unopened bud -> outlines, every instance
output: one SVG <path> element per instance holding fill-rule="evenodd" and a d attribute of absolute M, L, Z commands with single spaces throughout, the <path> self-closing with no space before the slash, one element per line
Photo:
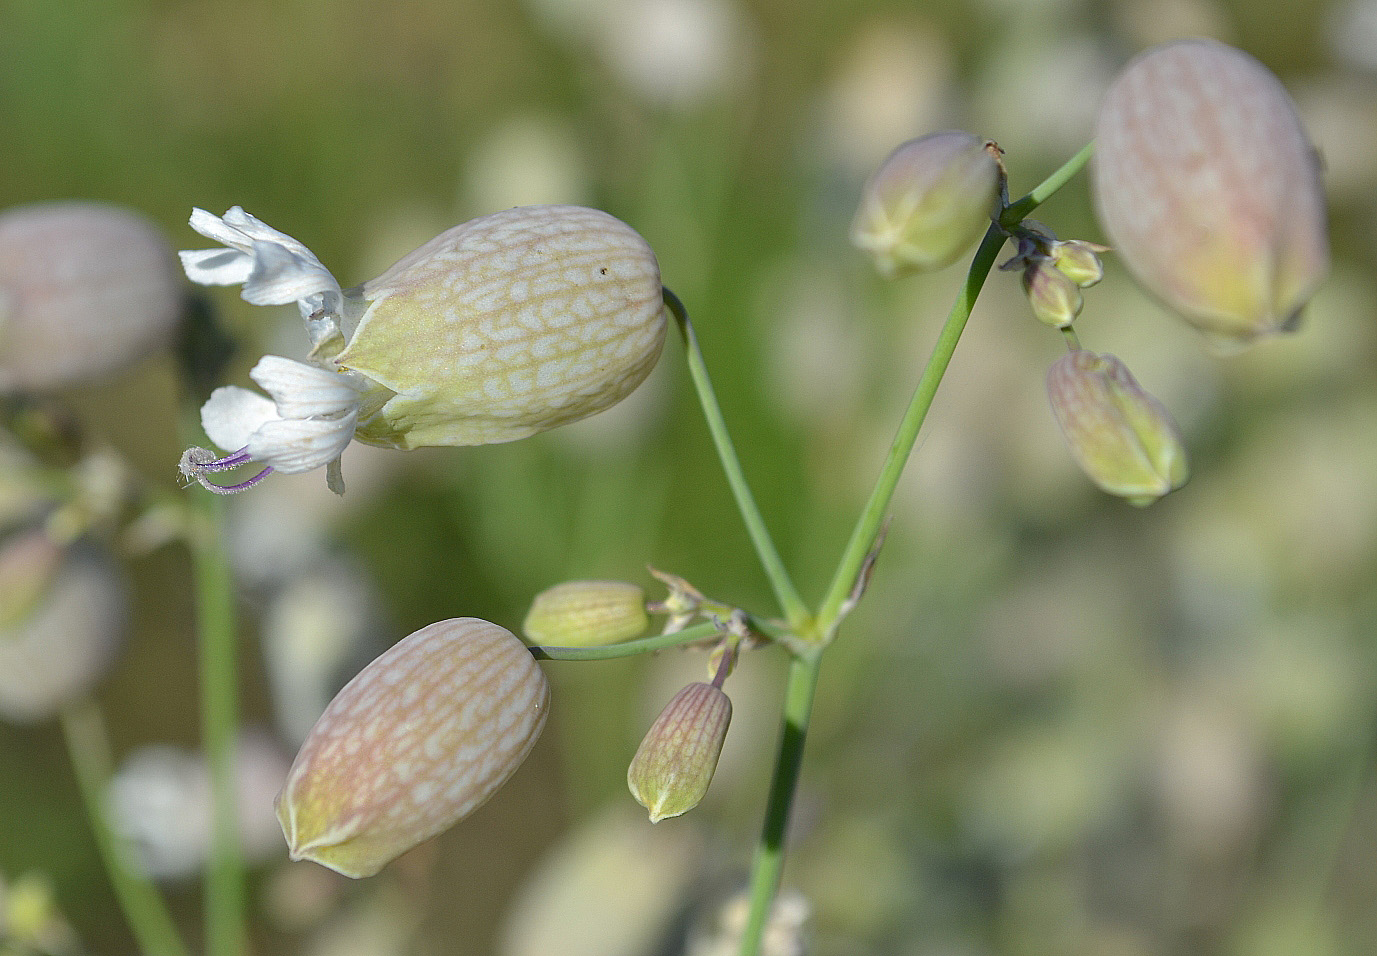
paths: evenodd
<path fill-rule="evenodd" d="M 11 208 L 0 214 L 0 393 L 49 389 L 106 375 L 158 349 L 170 339 L 183 309 L 183 285 L 174 254 L 160 233 L 140 215 L 120 207 L 90 202 L 56 202 Z"/>
<path fill-rule="evenodd" d="M 1250 55 L 1214 41 L 1196 39 L 1171 43 L 1148 51 L 1129 64 L 1107 92 L 1098 119 L 1092 169 L 1094 198 L 1100 220 L 1116 251 L 1143 286 L 1205 333 L 1238 344 L 1293 327 L 1328 269 L 1327 219 L 1316 152 L 1304 132 L 1290 97 L 1275 76 Z"/>
<path fill-rule="evenodd" d="M 1102 490 L 1144 506 L 1185 483 L 1189 473 L 1184 445 L 1175 422 L 1160 402 L 1141 388 L 1126 367 L 1113 356 L 1076 349 L 1055 363 L 1047 375 L 1047 388 L 1054 415 L 1077 464 Z"/>
<path fill-rule="evenodd" d="M 640 636 L 649 628 L 643 589 L 633 584 L 613 581 L 574 581 L 557 585 L 537 595 L 523 625 L 525 636 L 535 643 L 555 646 L 588 647 L 609 645 Z"/>
<path fill-rule="evenodd" d="M 1038 319 L 1051 327 L 1060 329 L 1069 327 L 1079 314 L 1083 306 L 1083 298 L 1077 283 L 1054 265 L 1050 259 L 1038 259 L 1028 266 L 1023 275 L 1023 285 L 1033 311 Z"/>
<path fill-rule="evenodd" d="M 940 132 L 909 141 L 894 151 L 865 186 L 861 204 L 851 228 L 851 243 L 872 255 L 880 272 L 887 278 L 942 268 L 954 262 L 985 232 L 998 208 L 1001 172 L 992 143 L 965 132 Z"/>
<path fill-rule="evenodd" d="M 394 858 L 444 830 L 484 803 L 515 771 L 535 743 L 548 714 L 548 682 L 523 643 L 506 629 L 472 617 L 433 623 L 403 639 L 363 669 L 330 703 L 300 749 L 276 806 L 292 860 L 309 859 L 354 878 L 373 875 Z"/>
<path fill-rule="evenodd" d="M 1081 240 L 1068 240 L 1066 241 L 1053 241 L 1050 246 L 1050 256 L 1057 269 L 1073 281 L 1079 288 L 1088 288 L 1098 283 L 1104 277 L 1103 265 L 1098 254 L 1109 251 L 1109 247 Z"/>
<path fill-rule="evenodd" d="M 642 741 L 628 769 L 628 786 L 639 803 L 647 809 L 652 823 L 682 814 L 698 805 L 708 790 L 724 743 L 733 707 L 726 694 L 713 684 L 698 682 L 689 685 L 679 692 L 663 710 Z"/>

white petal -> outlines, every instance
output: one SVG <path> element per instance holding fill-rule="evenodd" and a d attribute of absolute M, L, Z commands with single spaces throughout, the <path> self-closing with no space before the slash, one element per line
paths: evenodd
<path fill-rule="evenodd" d="M 252 242 L 251 238 L 222 219 L 200 208 L 194 208 L 189 223 L 196 232 L 205 237 L 243 252 L 248 252 Z"/>
<path fill-rule="evenodd" d="M 245 300 L 256 305 L 288 304 L 314 295 L 340 291 L 337 281 L 308 251 L 305 255 L 274 241 L 254 240 L 252 248 L 253 261 L 252 271 L 244 285 L 242 295 Z"/>
<path fill-rule="evenodd" d="M 272 466 L 277 471 L 288 474 L 305 472 L 324 466 L 340 456 L 353 437 L 357 416 L 356 410 L 340 419 L 280 419 L 267 422 L 252 435 L 248 443 L 248 452 L 253 459 Z"/>
<path fill-rule="evenodd" d="M 312 417 L 335 417 L 356 410 L 359 405 L 360 391 L 345 375 L 327 370 L 314 365 L 270 355 L 262 358 L 250 372 L 250 377 L 274 398 L 278 415 L 285 419 L 302 419 Z"/>
<path fill-rule="evenodd" d="M 234 386 L 216 388 L 201 410 L 202 426 L 213 443 L 228 451 L 236 451 L 248 445 L 253 434 L 269 422 L 279 419 L 274 403 L 269 399 L 250 390 Z"/>
<path fill-rule="evenodd" d="M 209 250 L 191 250 L 179 252 L 184 271 L 191 281 L 204 285 L 238 285 L 247 281 L 252 271 L 254 263 L 251 256 L 235 249 L 213 249 Z"/>

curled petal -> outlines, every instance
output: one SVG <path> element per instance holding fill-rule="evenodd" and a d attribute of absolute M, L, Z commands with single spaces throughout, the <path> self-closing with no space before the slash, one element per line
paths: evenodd
<path fill-rule="evenodd" d="M 346 376 L 314 365 L 270 355 L 261 359 L 250 372 L 250 377 L 272 396 L 279 416 L 288 419 L 300 419 L 322 416 L 339 416 L 347 413 L 358 406 L 360 391 Z"/>
<path fill-rule="evenodd" d="M 339 285 L 332 275 L 311 255 L 304 256 L 272 242 L 257 240 L 252 245 L 253 263 L 251 273 L 244 282 L 242 297 L 251 304 L 260 305 L 289 304 L 312 296 L 332 293 L 339 295 Z"/>
<path fill-rule="evenodd" d="M 185 250 L 178 253 L 185 273 L 190 280 L 200 285 L 238 285 L 247 281 L 253 269 L 252 257 L 236 249 L 211 249 L 207 250 Z"/>
<path fill-rule="evenodd" d="M 225 256 L 222 251 L 195 251 L 181 253 L 184 266 L 191 280 L 208 284 L 244 284 L 243 299 L 257 305 L 286 304 L 319 295 L 336 305 L 341 295 L 340 285 L 303 243 L 271 227 L 235 206 L 219 217 L 199 208 L 193 210 L 189 225 L 200 234 L 229 247 L 245 257 Z"/>
<path fill-rule="evenodd" d="M 225 386 L 215 390 L 201 409 L 202 428 L 217 446 L 229 450 L 241 449 L 248 445 L 251 436 L 267 423 L 279 418 L 273 401 L 250 390 L 235 386 Z"/>
<path fill-rule="evenodd" d="M 289 474 L 302 473 L 327 465 L 339 457 L 352 439 L 357 419 L 357 410 L 336 419 L 276 419 L 263 424 L 247 441 L 247 451 L 253 460 L 269 465 L 278 472 Z"/>

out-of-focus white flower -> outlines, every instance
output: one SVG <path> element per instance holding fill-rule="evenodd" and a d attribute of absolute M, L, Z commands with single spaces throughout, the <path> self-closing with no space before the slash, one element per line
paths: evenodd
<path fill-rule="evenodd" d="M 556 115 L 529 114 L 505 120 L 482 138 L 470 153 L 461 200 L 467 209 L 500 209 L 532 204 L 577 203 L 587 200 L 589 191 L 587 163 L 572 123 Z"/>
<path fill-rule="evenodd" d="M 578 826 L 548 854 L 517 894 L 505 919 L 496 952 L 501 956 L 642 956 L 664 938 L 698 876 L 703 854 L 702 836 L 690 826 L 649 828 L 641 814 L 619 805 Z"/>
<path fill-rule="evenodd" d="M 807 952 L 806 925 L 812 911 L 808 902 L 799 892 L 786 889 L 778 895 L 771 909 L 760 951 L 763 956 L 803 956 Z M 721 905 L 710 921 L 691 937 L 687 951 L 688 956 L 729 956 L 739 952 L 749 913 L 750 903 L 748 893 L 742 892 Z"/>
<path fill-rule="evenodd" d="M 841 167 L 849 179 L 865 179 L 899 143 L 911 138 L 916 132 L 943 127 L 943 105 L 950 91 L 953 68 L 950 40 L 934 28 L 913 27 L 906 17 L 903 23 L 883 21 L 869 25 L 846 45 L 839 69 L 821 103 L 822 143 L 827 159 Z"/>
<path fill-rule="evenodd" d="M 63 705 L 88 692 L 112 663 L 128 617 L 125 587 L 112 560 L 103 552 L 82 545 L 69 550 L 44 593 L 30 612 L 0 631 L 0 718 L 20 723 L 36 722 L 54 716 Z"/>
<path fill-rule="evenodd" d="M 327 466 L 328 485 L 337 492 L 344 490 L 339 457 L 353 438 L 390 448 L 479 444 L 514 440 L 591 415 L 618 402 L 640 384 L 657 361 L 666 329 L 658 262 L 638 233 L 604 212 L 575 206 L 529 206 L 473 220 L 447 231 L 401 259 L 380 277 L 346 293 L 305 246 L 234 207 L 221 218 L 196 209 L 191 226 L 228 248 L 182 252 L 185 271 L 197 283 L 243 285 L 243 298 L 258 305 L 297 303 L 313 346 L 309 364 L 268 355 L 250 374 L 272 399 L 235 387 L 218 389 L 202 409 L 202 424 L 213 442 L 231 452 L 223 457 L 192 447 L 182 457 L 181 472 L 214 492 L 229 493 L 252 486 L 274 470 L 292 474 Z M 219 485 L 208 476 L 255 463 L 263 469 L 243 483 Z"/>
<path fill-rule="evenodd" d="M 369 581 L 358 569 L 340 562 L 330 562 L 291 579 L 273 599 L 263 622 L 263 648 L 278 723 L 286 737 L 299 746 L 330 700 L 351 674 L 349 665 L 367 652 L 378 625 L 377 605 Z"/>
<path fill-rule="evenodd" d="M 1329 46 L 1339 60 L 1354 68 L 1377 73 L 1377 3 L 1372 0 L 1349 0 L 1332 7 L 1326 25 L 1325 33 Z"/>
<path fill-rule="evenodd" d="M 108 797 L 115 827 L 129 840 L 145 869 L 158 879 L 182 879 L 199 873 L 205 864 L 212 842 L 212 801 L 209 769 L 204 755 L 156 744 L 136 750 L 122 764 L 109 783 Z M 248 731 L 239 738 L 235 772 L 239 836 L 246 859 L 261 862 L 281 854 L 279 831 L 271 800 L 287 775 L 288 758 L 266 734 Z"/>
<path fill-rule="evenodd" d="M 632 91 L 651 103 L 686 108 L 737 86 L 749 71 L 753 55 L 741 9 L 729 0 L 622 0 L 605 8 L 608 18 L 600 37 L 605 57 L 612 68 Z"/>
<path fill-rule="evenodd" d="M 169 245 L 155 227 L 136 213 L 116 206 L 90 202 L 54 202 L 12 208 L 0 214 L 0 393 L 49 389 L 106 376 L 165 345 L 171 337 L 183 309 L 183 286 Z"/>

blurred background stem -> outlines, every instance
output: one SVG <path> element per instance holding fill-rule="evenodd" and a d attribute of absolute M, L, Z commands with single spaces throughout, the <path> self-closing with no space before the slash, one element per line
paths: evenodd
<path fill-rule="evenodd" d="M 141 951 L 151 956 L 190 956 L 157 888 L 133 858 L 127 843 L 112 829 L 106 805 L 106 790 L 113 764 L 103 719 L 95 703 L 89 699 L 81 699 L 65 706 L 60 715 L 60 723 L 80 793 L 100 855 L 120 906 Z"/>
<path fill-rule="evenodd" d="M 234 607 L 231 576 L 223 536 L 224 501 L 212 494 L 193 494 L 199 519 L 192 543 L 199 638 L 202 734 L 210 772 L 212 795 L 212 843 L 205 876 L 206 952 L 212 956 L 232 956 L 243 952 L 244 869 L 238 834 L 235 766 L 238 713 Z"/>
<path fill-rule="evenodd" d="M 236 956 L 246 951 L 244 867 L 238 830 L 237 779 L 238 674 L 233 584 L 223 532 L 225 503 L 221 497 L 197 491 L 188 496 L 194 519 L 188 541 L 192 556 L 199 657 L 200 712 L 203 744 L 210 773 L 212 806 L 211 846 L 204 878 L 205 952 L 210 956 Z M 198 444 L 198 430 L 188 423 L 183 428 L 184 445 Z"/>

